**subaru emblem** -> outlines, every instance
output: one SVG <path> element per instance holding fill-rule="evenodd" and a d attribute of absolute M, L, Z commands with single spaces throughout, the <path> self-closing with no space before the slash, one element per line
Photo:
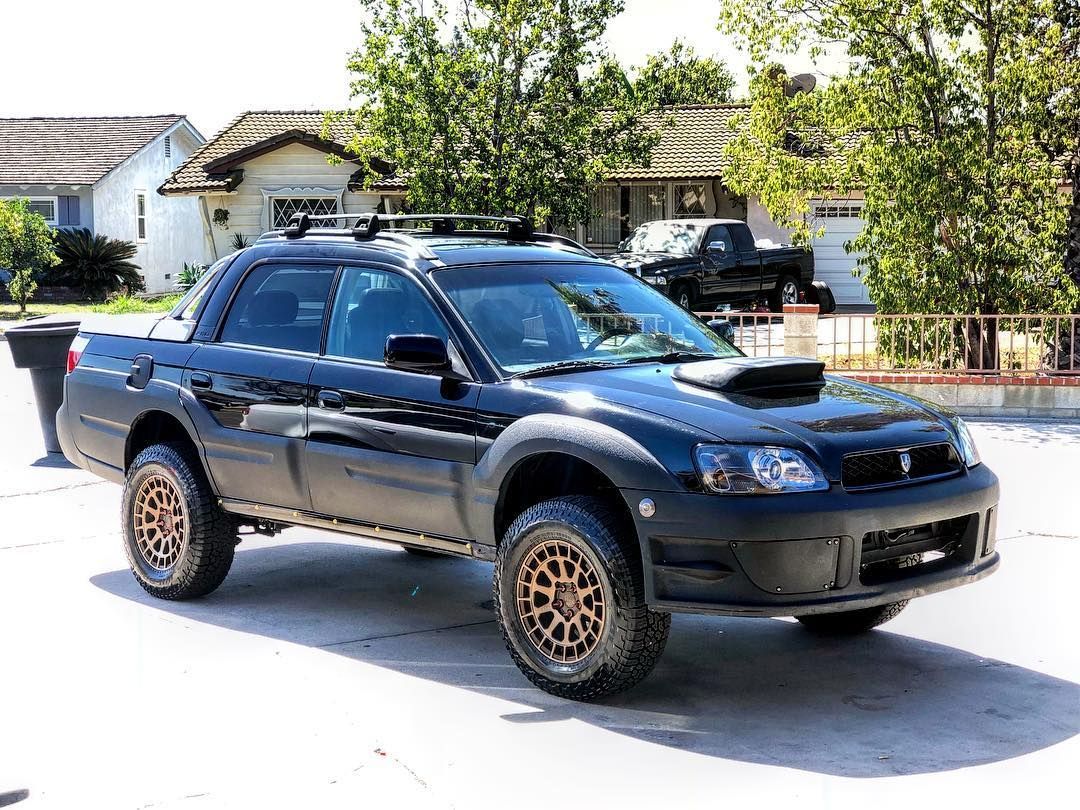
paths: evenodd
<path fill-rule="evenodd" d="M 901 452 L 899 455 L 900 466 L 903 473 L 906 474 L 910 472 L 911 466 L 911 458 L 909 452 Z"/>

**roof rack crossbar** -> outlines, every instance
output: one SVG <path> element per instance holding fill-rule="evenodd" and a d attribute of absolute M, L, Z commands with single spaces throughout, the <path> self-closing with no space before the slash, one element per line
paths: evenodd
<path fill-rule="evenodd" d="M 386 227 L 407 223 L 430 223 L 432 234 L 441 236 L 482 234 L 491 237 L 503 236 L 512 241 L 552 243 L 587 252 L 584 246 L 572 239 L 556 234 L 536 232 L 529 218 L 520 215 L 506 216 L 495 216 L 464 214 L 384 214 L 367 212 L 356 214 L 319 214 L 297 213 L 292 215 L 284 231 L 286 238 L 298 238 L 304 236 L 311 228 L 324 223 L 342 223 L 341 227 L 352 232 L 355 239 L 369 239 L 381 233 L 390 234 Z M 457 227 L 459 223 L 480 223 L 506 226 L 506 230 L 492 230 L 473 228 L 460 232 Z M 350 229 L 347 224 L 350 220 L 354 222 Z"/>

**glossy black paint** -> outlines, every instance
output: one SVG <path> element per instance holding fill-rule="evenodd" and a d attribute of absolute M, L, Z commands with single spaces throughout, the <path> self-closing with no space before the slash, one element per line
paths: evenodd
<path fill-rule="evenodd" d="M 863 493 L 845 493 L 839 483 L 843 457 L 848 453 L 960 440 L 948 416 L 908 397 L 830 376 L 822 387 L 794 395 L 725 393 L 672 377 L 677 366 L 658 362 L 526 379 L 503 378 L 433 278 L 444 266 L 494 264 L 493 272 L 512 274 L 541 263 L 566 262 L 584 266 L 601 260 L 547 246 L 468 237 L 424 237 L 416 243 L 384 236 L 365 240 L 314 234 L 299 240 L 265 239 L 237 255 L 217 276 L 200 308 L 189 342 L 148 339 L 153 329 L 95 327 L 79 367 L 67 378 L 65 403 L 57 417 L 60 442 L 71 461 L 115 480 L 123 480 L 126 441 L 137 421 L 159 411 L 174 417 L 196 444 L 216 493 L 249 516 L 260 503 L 311 525 L 332 526 L 333 518 L 395 530 L 422 546 L 426 535 L 467 541 L 477 557 L 496 546 L 500 502 L 511 477 L 538 453 L 569 456 L 596 469 L 621 495 L 638 532 L 650 603 L 664 609 L 779 615 L 865 605 L 925 593 L 986 576 L 998 562 L 992 548 L 997 479 L 983 465 L 944 480 Z M 391 268 L 429 297 L 449 337 L 449 370 L 429 345 L 391 347 L 400 359 L 427 353 L 422 372 L 380 363 L 224 344 L 217 340 L 238 284 L 253 267 L 272 261 Z M 828 492 L 753 497 L 706 495 L 694 466 L 693 449 L 706 441 L 794 447 L 819 464 L 831 484 Z M 855 585 L 862 533 L 972 515 L 963 555 L 949 570 L 930 570 L 898 584 Z M 769 592 L 762 584 L 775 574 L 803 588 L 827 570 L 837 578 L 820 592 L 798 596 Z M 126 384 L 135 356 L 151 357 L 151 378 L 143 391 Z M 645 496 L 656 501 L 656 516 L 642 519 L 636 505 Z M 741 552 L 731 544 L 778 541 L 784 545 Z"/>
<path fill-rule="evenodd" d="M 708 224 L 692 254 L 619 252 L 607 257 L 615 264 L 640 277 L 677 300 L 680 287 L 691 286 L 693 303 L 732 304 L 748 302 L 773 292 L 782 277 L 792 276 L 802 292 L 814 281 L 814 261 L 812 252 L 798 247 L 781 246 L 757 249 L 752 232 L 744 222 L 733 220 L 701 220 L 702 225 Z"/>
<path fill-rule="evenodd" d="M 314 357 L 239 346 L 203 344 L 188 362 L 182 385 L 196 406 L 193 410 L 209 473 L 221 491 L 232 497 L 299 509 L 311 508 L 304 455 L 309 397 L 308 381 L 314 366 Z"/>
<path fill-rule="evenodd" d="M 307 465 L 312 482 L 312 506 L 315 512 L 463 539 L 468 536 L 466 512 L 475 457 L 476 405 L 480 389 L 477 383 L 382 367 L 375 364 L 322 358 L 317 364 L 309 382 L 317 400 L 309 410 Z M 321 400 L 328 394 L 337 394 L 342 406 L 329 407 Z"/>
<path fill-rule="evenodd" d="M 392 335 L 388 337 L 385 350 L 385 364 L 390 368 L 427 374 L 449 371 L 451 364 L 445 342 L 440 338 L 429 335 L 416 334 L 418 335 Z"/>

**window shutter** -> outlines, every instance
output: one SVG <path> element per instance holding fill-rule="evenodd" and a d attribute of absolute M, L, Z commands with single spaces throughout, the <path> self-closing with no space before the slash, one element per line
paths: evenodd
<path fill-rule="evenodd" d="M 59 196 L 58 201 L 57 224 L 60 226 L 78 226 L 80 223 L 80 215 L 79 205 L 80 201 L 78 196 Z"/>

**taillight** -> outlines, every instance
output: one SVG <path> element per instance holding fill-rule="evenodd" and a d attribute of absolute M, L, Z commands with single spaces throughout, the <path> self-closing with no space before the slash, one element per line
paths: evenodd
<path fill-rule="evenodd" d="M 66 371 L 69 375 L 73 371 L 80 361 L 83 353 L 90 340 L 82 335 L 77 335 L 72 342 L 69 348 L 67 355 Z"/>

